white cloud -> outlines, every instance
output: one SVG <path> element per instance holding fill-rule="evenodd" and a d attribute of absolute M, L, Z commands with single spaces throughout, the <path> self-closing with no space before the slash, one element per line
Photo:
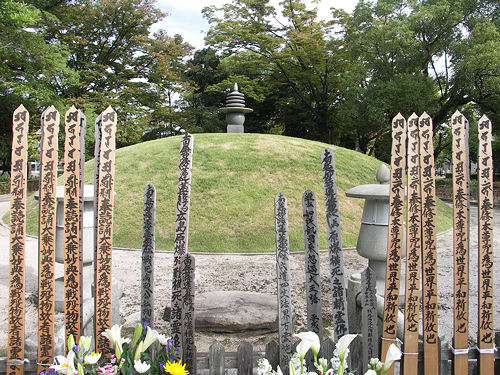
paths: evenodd
<path fill-rule="evenodd" d="M 204 44 L 204 37 L 209 28 L 209 24 L 203 17 L 201 12 L 204 7 L 213 5 L 220 6 L 230 1 L 226 0 L 186 0 L 182 1 L 176 0 L 158 0 L 157 4 L 160 9 L 169 15 L 163 20 L 152 26 L 152 32 L 162 29 L 166 30 L 168 35 L 180 34 L 189 43 L 197 49 L 203 48 Z M 329 8 L 334 7 L 341 8 L 349 12 L 353 10 L 358 0 L 342 0 L 338 1 L 328 0 L 322 0 L 318 6 L 318 14 L 321 19 L 328 19 L 330 13 Z M 280 1 L 274 0 L 272 2 L 276 7 Z"/>

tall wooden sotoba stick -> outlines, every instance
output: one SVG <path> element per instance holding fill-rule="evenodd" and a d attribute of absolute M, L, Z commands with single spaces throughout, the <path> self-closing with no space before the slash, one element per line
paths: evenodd
<path fill-rule="evenodd" d="M 418 351 L 420 291 L 421 232 L 421 210 L 420 169 L 419 153 L 420 149 L 419 145 L 418 116 L 414 113 L 408 118 L 408 157 L 407 162 L 408 166 L 407 211 L 407 218 L 406 222 L 407 228 L 406 248 L 407 256 L 406 264 L 405 301 L 405 313 L 403 367 L 403 373 L 406 375 L 416 375 L 418 368 Z"/>
<path fill-rule="evenodd" d="M 406 121 L 402 115 L 399 114 L 393 118 L 392 125 L 392 139 L 391 170 L 389 204 L 389 222 L 388 231 L 387 264 L 385 287 L 385 293 L 384 312 L 382 333 L 381 356 L 384 362 L 389 346 L 396 341 L 399 294 L 403 235 L 404 193 L 404 179 L 406 163 Z M 393 374 L 394 368 L 393 365 L 387 373 L 389 375 Z"/>
<path fill-rule="evenodd" d="M 321 159 L 323 174 L 324 189 L 328 247 L 330 268 L 332 303 L 332 314 L 334 323 L 334 341 L 348 333 L 348 323 L 346 290 L 345 286 L 343 253 L 340 222 L 340 218 L 336 180 L 335 160 L 333 150 L 326 148 L 322 152 Z"/>
<path fill-rule="evenodd" d="M 81 272 L 80 239 L 80 171 L 80 134 L 81 116 L 80 111 L 72 105 L 65 115 L 65 134 L 64 167 L 64 218 L 65 222 L 64 229 L 64 294 L 65 328 L 65 345 L 67 345 L 68 338 L 71 333 L 74 337 L 77 343 L 81 334 L 82 324 Z M 72 348 L 66 348 L 66 352 Z"/>
<path fill-rule="evenodd" d="M 115 170 L 115 139 L 117 120 L 117 116 L 112 107 L 108 107 L 101 115 L 101 138 L 99 162 L 99 174 L 97 204 L 97 224 L 98 230 L 97 237 L 95 261 L 95 327 L 96 351 L 100 352 L 104 352 L 108 346 L 107 339 L 100 334 L 111 327 L 111 281 L 112 259 L 113 218 Z"/>
<path fill-rule="evenodd" d="M 21 375 L 24 371 L 24 333 L 25 279 L 25 248 L 27 169 L 27 139 L 29 119 L 29 112 L 21 105 L 13 112 L 13 130 L 10 193 L 11 197 L 10 204 L 10 244 L 9 267 L 9 290 L 8 323 L 7 362 L 6 374 L 11 375 Z"/>
<path fill-rule="evenodd" d="M 172 281 L 171 314 L 171 334 L 174 346 L 180 348 L 180 355 L 182 358 L 182 332 L 183 328 L 182 323 L 182 294 L 181 257 L 188 252 L 189 213 L 190 205 L 191 178 L 191 174 L 193 151 L 193 136 L 186 133 L 182 138 L 180 152 L 178 190 L 178 196 L 176 210 L 176 217 L 174 247 L 174 259 Z"/>
<path fill-rule="evenodd" d="M 480 375 L 494 374 L 494 349 L 493 310 L 493 287 L 494 283 L 493 278 L 494 274 L 493 269 L 493 180 L 492 139 L 492 122 L 484 115 L 478 122 L 478 137 L 479 141 L 478 154 L 478 183 L 479 187 L 478 206 L 478 243 L 479 247 L 478 256 L 478 328 L 477 345 L 479 352 L 478 366 Z"/>
<path fill-rule="evenodd" d="M 454 375 L 468 374 L 468 305 L 469 293 L 468 289 L 469 275 L 469 250 L 468 211 L 468 178 L 467 141 L 465 118 L 458 110 L 451 118 L 452 125 L 453 143 L 452 147 L 453 153 L 452 157 L 453 171 L 453 213 L 454 217 L 453 234 L 454 260 L 454 327 L 453 348 L 454 354 L 453 359 Z"/>
<path fill-rule="evenodd" d="M 421 195 L 422 203 L 421 207 L 422 223 L 422 309 L 424 352 L 424 374 L 438 374 L 439 364 L 438 316 L 437 293 L 436 214 L 435 175 L 432 121 L 429 115 L 424 113 L 419 119 L 420 153 L 420 165 Z"/>
<path fill-rule="evenodd" d="M 58 159 L 58 137 L 60 117 L 59 112 L 51 105 L 41 114 L 42 136 L 41 142 L 39 208 L 39 236 L 38 240 L 39 256 L 38 267 L 39 271 L 38 282 L 38 338 L 37 361 L 39 365 L 37 371 L 39 373 L 45 370 L 53 363 L 54 353 L 54 326 L 55 282 L 54 278 L 55 268 L 56 224 L 56 186 Z"/>

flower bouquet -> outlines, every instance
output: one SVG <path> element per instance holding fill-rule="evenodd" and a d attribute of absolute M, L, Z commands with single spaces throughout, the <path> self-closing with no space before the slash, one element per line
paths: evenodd
<path fill-rule="evenodd" d="M 188 371 L 178 358 L 179 349 L 174 347 L 172 340 L 164 335 L 159 333 L 146 324 L 144 325 L 138 324 L 135 329 L 133 339 L 121 337 L 121 326 L 115 325 L 101 334 L 109 339 L 111 356 L 109 360 L 105 360 L 101 353 L 90 352 L 91 337 L 81 336 L 77 345 L 71 334 L 68 339 L 68 345 L 69 351 L 67 356 L 56 356 L 54 365 L 50 366 L 50 370 L 45 371 L 45 375 L 53 375 L 57 373 L 65 375 L 135 375 L 139 374 L 154 375 L 164 374 L 177 375 L 187 375 Z"/>
<path fill-rule="evenodd" d="M 318 358 L 318 354 L 320 349 L 320 340 L 317 334 L 313 332 L 304 332 L 294 335 L 301 340 L 297 346 L 296 351 L 293 355 L 289 363 L 289 371 L 290 375 L 311 375 L 315 374 L 322 375 L 348 375 L 353 374 L 347 370 L 346 360 L 349 352 L 348 346 L 358 336 L 354 334 L 345 335 L 338 340 L 330 362 L 324 358 Z M 365 375 L 384 375 L 391 366 L 394 361 L 401 359 L 401 352 L 396 345 L 392 344 L 389 348 L 385 363 L 372 358 L 369 363 L 369 368 Z M 282 371 L 278 365 L 277 372 L 273 370 L 268 360 L 264 358 L 258 361 L 258 375 L 282 375 Z M 306 368 L 305 357 L 310 349 L 314 359 L 314 368 L 309 370 Z"/>

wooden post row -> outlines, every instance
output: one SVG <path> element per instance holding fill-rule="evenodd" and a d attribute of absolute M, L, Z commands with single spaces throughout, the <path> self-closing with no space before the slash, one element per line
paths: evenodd
<path fill-rule="evenodd" d="M 38 337 L 37 358 L 38 368 L 36 372 L 40 373 L 53 363 L 54 353 L 54 327 L 55 281 L 54 277 L 55 269 L 56 225 L 56 185 L 58 161 L 58 137 L 60 117 L 59 112 L 51 105 L 42 113 L 41 118 L 42 135 L 41 142 L 39 208 L 39 229 L 38 246 L 39 250 L 38 277 Z"/>
<path fill-rule="evenodd" d="M 21 375 L 24 370 L 24 332 L 25 280 L 25 240 L 26 218 L 27 161 L 27 138 L 29 119 L 29 112 L 21 105 L 13 112 L 13 131 L 11 169 L 10 199 L 10 243 L 9 266 L 9 290 L 8 323 L 7 362 L 7 375 Z"/>
<path fill-rule="evenodd" d="M 109 106 L 101 115 L 100 121 L 101 125 L 100 130 L 100 135 L 101 141 L 100 145 L 98 178 L 97 213 L 97 230 L 95 262 L 95 329 L 96 351 L 104 353 L 108 345 L 107 339 L 100 334 L 111 327 L 111 281 L 112 259 L 113 216 L 114 198 L 115 166 L 115 139 L 117 120 L 116 112 Z"/>
<path fill-rule="evenodd" d="M 478 122 L 478 138 L 479 142 L 478 153 L 478 183 L 479 187 L 478 206 L 478 243 L 479 247 L 478 256 L 478 325 L 477 344 L 479 355 L 478 367 L 480 375 L 494 374 L 494 358 L 495 342 L 493 322 L 493 308 L 494 304 L 493 297 L 494 276 L 493 265 L 493 184 L 492 135 L 492 122 L 484 115 Z"/>

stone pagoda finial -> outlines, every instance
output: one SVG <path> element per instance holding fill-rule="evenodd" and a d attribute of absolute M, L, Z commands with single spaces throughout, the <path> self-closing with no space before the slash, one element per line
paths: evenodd
<path fill-rule="evenodd" d="M 246 108 L 245 105 L 244 95 L 238 91 L 238 86 L 236 82 L 234 85 L 233 91 L 228 94 L 226 100 L 226 106 L 220 109 L 221 112 L 226 113 L 227 133 L 244 133 L 244 129 L 245 113 L 252 113 L 254 109 Z"/>

